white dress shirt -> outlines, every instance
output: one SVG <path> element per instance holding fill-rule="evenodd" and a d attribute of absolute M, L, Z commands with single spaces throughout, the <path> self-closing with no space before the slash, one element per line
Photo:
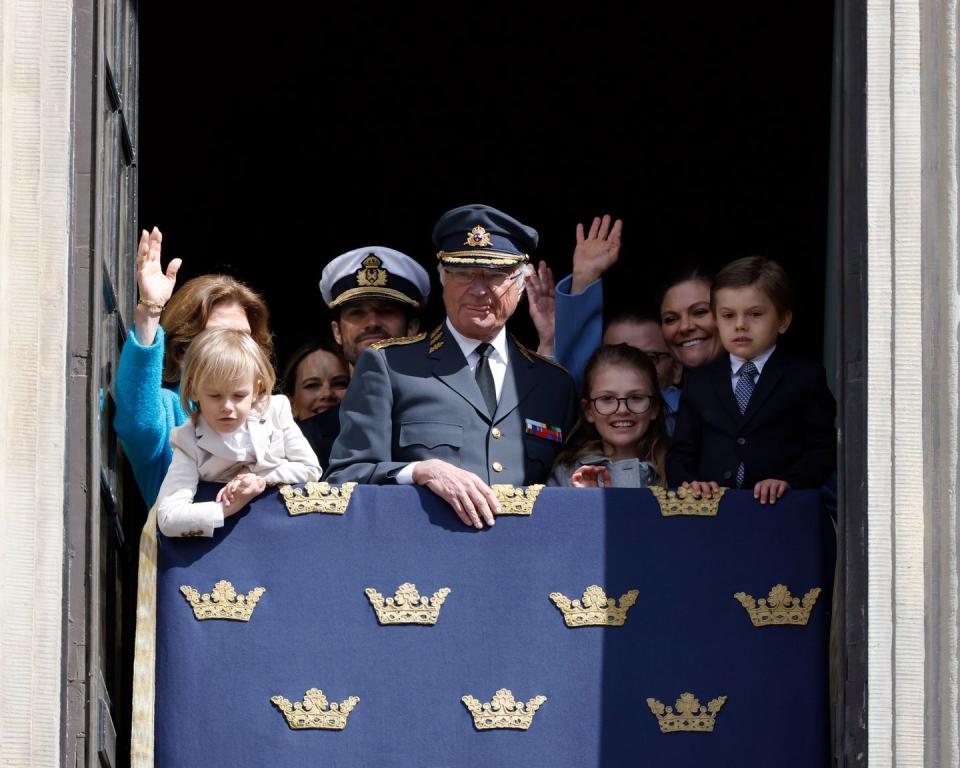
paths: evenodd
<path fill-rule="evenodd" d="M 505 328 L 501 328 L 500 332 L 489 342 L 493 348 L 488 357 L 488 365 L 493 377 L 497 399 L 500 398 L 506 374 L 508 359 L 507 337 Z M 467 362 L 470 372 L 474 373 L 480 358 L 477 348 L 483 342 L 479 340 L 468 338 L 455 329 L 447 317 L 446 322 L 447 328 L 461 350 Z M 420 462 L 411 462 L 397 473 L 395 481 L 399 484 L 413 484 L 413 473 L 415 466 Z"/>
<path fill-rule="evenodd" d="M 225 448 L 234 455 L 238 463 L 256 463 L 256 453 L 249 429 L 245 423 L 236 430 L 230 434 L 221 435 Z"/>
<path fill-rule="evenodd" d="M 488 357 L 488 365 L 493 376 L 498 402 L 501 394 L 508 364 L 508 355 L 506 329 L 502 328 L 495 338 L 490 341 L 493 350 Z M 454 328 L 449 319 L 445 321 L 448 329 L 460 348 L 467 362 L 470 371 L 474 374 L 480 358 L 477 347 L 484 342 L 466 337 Z"/>

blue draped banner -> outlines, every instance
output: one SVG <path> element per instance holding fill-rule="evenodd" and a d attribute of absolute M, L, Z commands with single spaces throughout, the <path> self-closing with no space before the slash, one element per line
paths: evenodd
<path fill-rule="evenodd" d="M 354 491 L 345 515 L 290 515 L 276 491 L 266 494 L 208 539 L 159 539 L 156 587 L 155 765 L 172 768 L 262 765 L 410 766 L 773 766 L 806 768 L 828 764 L 827 642 L 832 572 L 832 527 L 813 492 L 790 492 L 774 507 L 760 507 L 748 492 L 727 491 L 716 517 L 665 517 L 648 490 L 544 489 L 531 516 L 501 517 L 490 531 L 468 531 L 439 499 L 421 488 L 360 486 Z M 427 596 L 449 588 L 435 625 L 381 625 L 364 590 L 371 588 L 390 598 L 406 582 Z M 579 600 L 590 585 L 600 585 L 611 599 L 638 590 L 623 626 L 567 627 L 551 592 Z M 822 588 L 806 625 L 755 626 L 735 592 L 763 598 L 780 583 L 799 600 L 812 588 Z M 299 702 L 315 687 L 334 703 L 359 698 L 343 730 L 291 730 L 272 696 Z M 180 588 L 186 585 L 206 594 L 224 579 L 241 594 L 265 588 L 249 621 L 198 620 Z M 488 703 L 500 688 L 524 702 L 545 695 L 529 729 L 479 730 L 461 698 L 466 695 Z M 712 732 L 664 732 L 647 699 L 672 707 L 687 692 L 717 712 Z M 202 485 L 199 500 L 212 498 L 217 486 Z"/>

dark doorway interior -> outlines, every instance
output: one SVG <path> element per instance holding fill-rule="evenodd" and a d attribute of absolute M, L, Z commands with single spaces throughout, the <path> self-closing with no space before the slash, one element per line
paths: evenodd
<path fill-rule="evenodd" d="M 300 342 L 329 325 L 316 285 L 325 262 L 346 250 L 371 243 L 398 247 L 433 271 L 432 225 L 445 209 L 468 202 L 488 202 L 540 229 L 539 257 L 549 260 L 558 278 L 569 271 L 575 223 L 607 211 L 625 219 L 625 246 L 620 262 L 605 280 L 608 312 L 648 301 L 661 277 L 680 261 L 695 261 L 713 269 L 738 256 L 761 252 L 782 260 L 793 278 L 799 309 L 786 342 L 803 355 L 822 357 L 825 299 L 827 264 L 834 4 L 751 3 L 731 5 L 623 4 L 614 12 L 587 5 L 580 11 L 446 7 L 441 11 L 409 4 L 358 10 L 351 6 L 258 6 L 256 11 L 213 4 L 143 4 L 140 16 L 139 226 L 163 229 L 165 258 L 182 257 L 181 281 L 206 272 L 226 270 L 263 292 L 271 308 L 280 362 Z M 841 39 L 857 63 L 863 58 L 862 9 L 858 5 Z M 844 99 L 860 106 L 861 69 L 844 64 Z M 859 155 L 844 153 L 841 185 L 860 182 Z M 835 232 L 848 264 L 859 228 Z M 533 328 L 520 311 L 514 329 L 534 347 Z M 861 753 L 862 727 L 845 746 L 848 754 Z M 860 141 L 857 125 L 840 127 L 845 143 Z M 425 328 L 440 316 L 439 296 L 433 295 Z M 851 196 L 836 204 L 842 223 L 850 219 Z M 848 721 L 862 721 L 862 698 L 855 699 Z M 840 307 L 861 289 L 851 281 Z M 841 396 L 855 412 L 858 401 L 842 388 Z M 132 610 L 124 630 L 132 649 Z M 844 466 L 853 488 L 859 470 Z M 141 504 L 133 490 L 123 503 Z"/>
<path fill-rule="evenodd" d="M 606 283 L 611 310 L 650 295 L 663 272 L 681 259 L 697 260 L 715 268 L 734 257 L 759 252 L 781 259 L 796 282 L 799 312 L 790 335 L 793 348 L 812 357 L 821 356 L 828 182 L 833 8 L 830 3 L 791 5 L 753 3 L 735 6 L 622 5 L 617 11 L 530 9 L 432 11 L 407 4 L 360 13 L 347 4 L 304 12 L 260 6 L 256 14 L 215 5 L 149 4 L 141 13 L 140 225 L 163 228 L 166 257 L 184 257 L 183 278 L 224 269 L 263 291 L 271 307 L 280 358 L 327 321 L 316 285 L 325 262 L 345 250 L 374 242 L 399 248 L 433 269 L 432 225 L 443 210 L 467 202 L 488 202 L 541 230 L 540 256 L 553 264 L 558 278 L 569 270 L 575 223 L 607 210 L 625 219 L 625 251 Z M 532 325 L 523 321 L 516 330 L 532 344 Z M 439 315 L 435 295 L 428 321 Z"/>

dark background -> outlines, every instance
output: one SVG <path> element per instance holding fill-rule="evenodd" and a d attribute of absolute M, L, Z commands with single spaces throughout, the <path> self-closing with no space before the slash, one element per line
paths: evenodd
<path fill-rule="evenodd" d="M 226 270 L 261 291 L 271 307 L 279 357 L 329 323 L 316 285 L 324 264 L 343 251 L 371 243 L 391 246 L 414 256 L 435 276 L 432 225 L 443 211 L 463 203 L 488 202 L 540 230 L 539 257 L 549 260 L 559 278 L 569 271 L 576 223 L 607 211 L 625 219 L 622 259 L 606 280 L 609 311 L 644 302 L 664 273 L 681 261 L 697 261 L 713 269 L 738 256 L 761 253 L 781 259 L 794 280 L 799 305 L 789 344 L 817 359 L 822 351 L 833 20 L 833 4 L 631 4 L 608 10 L 592 4 L 574 12 L 544 5 L 541 9 L 395 7 L 359 13 L 352 4 L 305 11 L 288 4 L 248 8 L 218 4 L 145 3 L 141 9 L 139 177 L 141 227 L 159 226 L 164 231 L 164 256 L 184 258 L 181 281 L 205 272 Z M 514 323 L 521 338 L 536 346 L 523 305 Z M 435 291 L 426 322 L 441 316 Z"/>

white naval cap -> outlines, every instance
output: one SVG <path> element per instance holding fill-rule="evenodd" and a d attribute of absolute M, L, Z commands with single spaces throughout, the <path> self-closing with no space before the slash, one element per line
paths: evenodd
<path fill-rule="evenodd" d="M 324 268 L 319 285 L 322 296 L 328 307 L 334 309 L 349 301 L 367 299 L 378 299 L 393 300 L 420 310 L 429 298 L 430 285 L 429 274 L 414 259 L 396 250 L 381 246 L 370 246 L 352 250 L 335 258 Z"/>

